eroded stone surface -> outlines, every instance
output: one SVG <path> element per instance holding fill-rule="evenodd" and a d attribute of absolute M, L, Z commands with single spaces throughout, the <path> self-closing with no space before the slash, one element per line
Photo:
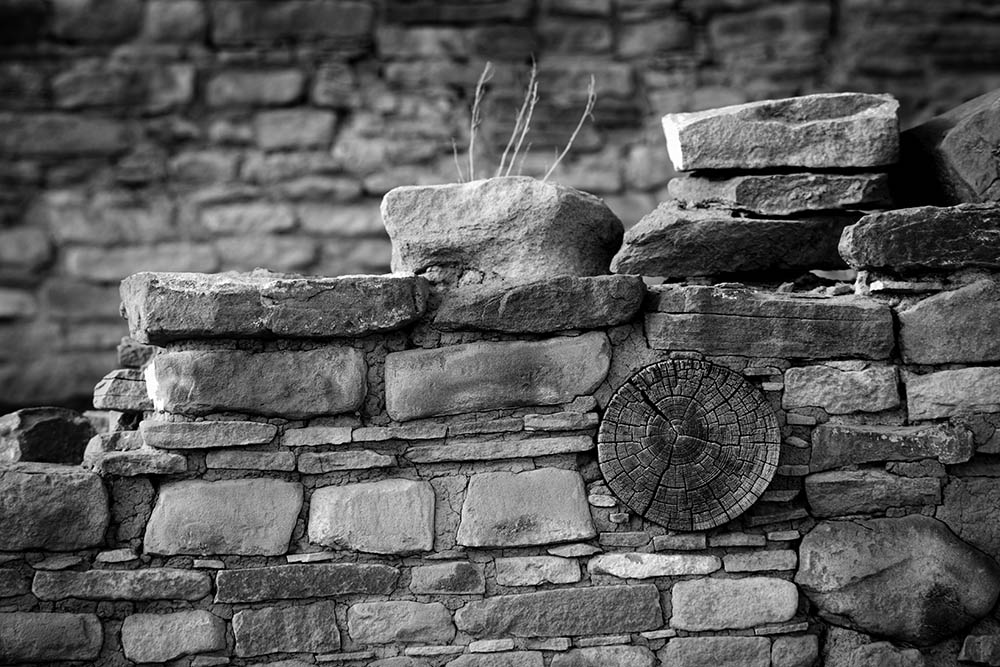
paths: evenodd
<path fill-rule="evenodd" d="M 543 654 L 539 651 L 507 651 L 505 652 L 463 655 L 446 663 L 445 667 L 543 667 Z"/>
<path fill-rule="evenodd" d="M 769 640 L 765 637 L 685 637 L 671 639 L 665 648 L 658 652 L 661 664 L 679 667 L 767 667 L 771 664 Z"/>
<path fill-rule="evenodd" d="M 97 658 L 103 644 L 103 631 L 100 619 L 93 614 L 14 612 L 0 614 L 0 660 L 7 662 L 49 663 L 66 660 L 93 660 Z"/>
<path fill-rule="evenodd" d="M 139 412 L 151 410 L 153 405 L 148 394 L 148 387 L 141 371 L 134 369 L 117 369 L 106 374 L 97 384 L 94 389 L 93 405 L 97 409 L 122 411 L 127 412 Z"/>
<path fill-rule="evenodd" d="M 580 567 L 575 559 L 552 556 L 520 556 L 520 557 L 495 558 L 496 578 L 498 584 L 504 586 L 532 586 L 548 583 L 558 584 L 575 583 L 581 579 Z"/>
<path fill-rule="evenodd" d="M 996 322 L 1000 319 L 1000 283 L 993 280 L 982 280 L 958 289 L 934 295 L 898 312 L 900 324 L 900 346 L 904 361 L 921 364 L 993 362 L 1000 359 L 1000 337 L 995 335 Z"/>
<path fill-rule="evenodd" d="M 593 439 L 589 436 L 565 436 L 545 438 L 529 438 L 518 440 L 495 439 L 474 441 L 452 440 L 439 444 L 421 445 L 406 449 L 405 458 L 415 463 L 429 463 L 451 461 L 466 461 L 523 458 L 588 451 L 594 448 Z"/>
<path fill-rule="evenodd" d="M 552 667 L 654 667 L 657 663 L 655 656 L 649 649 L 641 646 L 599 646 L 594 647 L 574 649 L 564 653 L 557 653 L 553 656 Z"/>
<path fill-rule="evenodd" d="M 247 609 L 234 614 L 232 621 L 236 644 L 235 648 L 237 656 L 253 656 L 274 653 L 327 653 L 339 650 L 341 645 L 340 632 L 336 626 L 335 602 L 317 602 L 301 606 L 278 608 Z"/>
<path fill-rule="evenodd" d="M 810 470 L 814 472 L 855 464 L 879 461 L 911 461 L 934 458 L 945 464 L 952 464 L 968 461 L 975 451 L 972 432 L 962 427 L 948 425 L 904 426 L 872 426 L 837 424 L 823 424 L 813 429 L 810 465 Z"/>
<path fill-rule="evenodd" d="M 663 576 L 702 575 L 709 574 L 721 568 L 722 564 L 718 557 L 709 555 L 626 553 L 612 553 L 595 556 L 588 563 L 588 571 L 592 573 L 606 574 L 625 579 L 640 579 Z"/>
<path fill-rule="evenodd" d="M 145 446 L 138 431 L 117 431 L 110 433 L 101 433 L 92 438 L 85 451 L 82 467 L 92 470 L 102 475 L 112 475 L 128 477 L 147 475 L 161 475 L 181 473 L 187 471 L 187 460 L 185 456 Z"/>
<path fill-rule="evenodd" d="M 911 420 L 934 419 L 969 413 L 980 412 L 992 413 L 1000 412 L 1000 368 L 989 367 L 987 368 L 968 368 L 942 371 L 920 375 L 910 375 L 906 377 L 907 400 L 908 415 Z"/>
<path fill-rule="evenodd" d="M 894 475 L 878 470 L 862 470 L 830 471 L 809 475 L 805 480 L 806 496 L 814 516 L 825 517 L 881 512 L 891 507 L 937 505 L 941 498 L 941 484 L 938 478 L 907 478 Z"/>
<path fill-rule="evenodd" d="M 817 635 L 803 635 L 801 636 L 786 636 L 776 637 L 772 643 L 771 650 L 771 667 L 813 667 L 819 654 L 819 643 Z"/>
<path fill-rule="evenodd" d="M 899 403 L 896 368 L 892 367 L 874 367 L 861 370 L 843 370 L 830 366 L 820 366 L 790 368 L 784 375 L 785 382 L 782 406 L 786 409 L 805 407 L 820 407 L 832 414 L 848 414 L 854 412 L 877 412 L 897 407 Z"/>
<path fill-rule="evenodd" d="M 409 587 L 411 592 L 421 594 L 460 594 L 485 593 L 485 581 L 482 566 L 477 564 L 464 561 L 451 562 L 417 566 L 411 569 L 411 581 Z"/>
<path fill-rule="evenodd" d="M 55 407 L 25 408 L 0 417 L 0 463 L 12 463 L 20 461 L 72 464 L 79 464 L 82 460 L 87 443 L 94 434 L 94 429 L 89 420 L 73 410 Z"/>
<path fill-rule="evenodd" d="M 738 629 L 773 623 L 783 623 L 794 617 L 798 606 L 798 591 L 793 583 L 781 579 L 766 577 L 749 577 L 740 579 L 719 579 L 711 578 L 682 581 L 675 584 L 672 590 L 673 615 L 670 621 L 672 627 L 684 630 L 695 631 Z"/>
<path fill-rule="evenodd" d="M 58 600 L 68 598 L 99 600 L 198 600 L 209 594 L 211 587 L 210 577 L 205 573 L 172 568 L 152 568 L 131 571 L 113 570 L 91 570 L 83 572 L 68 571 L 56 572 L 38 572 L 33 579 L 32 591 L 40 600 Z"/>
<path fill-rule="evenodd" d="M 238 421 L 166 422 L 159 422 L 144 420 L 139 424 L 139 430 L 146 445 L 162 449 L 199 449 L 261 445 L 269 444 L 277 434 L 277 428 L 270 424 Z"/>
<path fill-rule="evenodd" d="M 382 644 L 394 642 L 420 642 L 432 644 L 448 644 L 456 634 L 451 614 L 445 606 L 439 602 L 429 603 L 421 603 L 408 601 L 388 601 L 353 604 L 348 610 L 348 630 L 353 641 L 364 644 Z"/>
<path fill-rule="evenodd" d="M 121 640 L 124 653 L 127 658 L 140 663 L 163 662 L 187 655 L 224 649 L 226 645 L 226 622 L 204 610 L 195 610 L 163 614 L 134 614 L 127 616 L 123 622 Z"/>
<path fill-rule="evenodd" d="M 319 563 L 304 565 L 290 565 L 219 571 L 216 580 L 216 601 L 222 603 L 238 603 L 270 600 L 336 596 L 356 594 L 387 594 L 392 591 L 400 574 L 396 568 L 380 564 L 338 563 Z"/>

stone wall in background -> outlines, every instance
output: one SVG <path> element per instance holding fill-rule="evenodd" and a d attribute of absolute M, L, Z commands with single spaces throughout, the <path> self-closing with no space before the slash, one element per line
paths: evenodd
<path fill-rule="evenodd" d="M 665 187 L 672 174 L 658 126 L 662 114 L 800 93 L 852 89 L 895 94 L 905 125 L 952 106 L 1000 84 L 1000 20 L 990 3 L 977 0 L 931 3 L 920 1 L 806 0 L 778 3 L 749 0 L 490 0 L 463 2 L 335 0 L 0 0 L 0 403 L 11 406 L 58 402 L 85 403 L 96 381 L 116 364 L 114 349 L 125 327 L 118 316 L 117 282 L 137 270 L 210 271 L 257 268 L 330 275 L 385 271 L 390 249 L 378 216 L 378 198 L 395 185 L 455 181 L 452 140 L 462 152 L 468 144 L 468 109 L 472 88 L 487 59 L 496 65 L 480 133 L 485 176 L 510 128 L 533 53 L 540 67 L 541 93 L 524 174 L 542 174 L 570 133 L 584 104 L 588 76 L 596 76 L 597 109 L 555 180 L 598 194 L 629 226 L 667 197 Z"/>

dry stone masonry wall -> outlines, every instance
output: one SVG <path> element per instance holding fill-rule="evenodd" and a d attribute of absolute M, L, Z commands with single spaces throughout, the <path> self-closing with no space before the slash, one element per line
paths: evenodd
<path fill-rule="evenodd" d="M 5 466 L 0 471 L 0 664 L 442 667 L 859 667 L 1000 664 L 1000 518 L 1000 374 L 997 203 L 892 209 L 883 181 L 899 146 L 893 99 L 859 94 L 789 99 L 665 118 L 677 167 L 698 170 L 629 234 L 599 198 L 524 177 L 392 190 L 382 203 L 385 224 L 394 243 L 394 274 L 317 279 L 258 271 L 250 274 L 139 273 L 123 281 L 121 294 L 132 337 L 127 367 L 109 373 L 95 389 L 95 405 L 113 412 L 112 426 L 74 454 L 56 444 L 92 435 L 63 415 L 23 411 L 0 422 Z M 759 241 L 802 227 L 817 236 L 823 272 L 783 259 L 785 246 Z M 716 146 L 701 163 L 699 143 L 726 133 L 757 148 Z M 813 128 L 836 125 L 836 144 Z M 726 128 L 699 140 L 699 126 Z M 680 257 L 670 253 L 697 234 Z"/>

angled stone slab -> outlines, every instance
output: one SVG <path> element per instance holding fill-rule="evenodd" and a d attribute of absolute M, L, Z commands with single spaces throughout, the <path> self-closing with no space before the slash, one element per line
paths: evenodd
<path fill-rule="evenodd" d="M 248 609 L 237 612 L 232 619 L 236 655 L 245 657 L 278 653 L 327 653 L 338 651 L 341 646 L 340 633 L 335 621 L 336 617 L 335 603 L 331 601 L 313 603 L 301 606 L 278 608 Z"/>
<path fill-rule="evenodd" d="M 1000 336 L 996 335 L 1000 314 L 1000 283 L 994 280 L 981 280 L 955 290 L 933 295 L 898 313 L 900 324 L 900 346 L 904 361 L 919 364 L 964 363 L 992 362 L 1000 360 Z"/>
<path fill-rule="evenodd" d="M 844 268 L 844 263 L 838 252 L 838 242 L 845 227 L 857 221 L 857 215 L 843 214 L 796 219 L 736 217 L 731 211 L 719 209 L 682 208 L 675 201 L 665 201 L 626 232 L 623 246 L 612 262 L 612 270 L 617 273 L 671 278 L 766 271 L 781 271 Z"/>
<path fill-rule="evenodd" d="M 533 651 L 508 651 L 488 653 L 473 653 L 462 655 L 457 658 L 446 663 L 444 667 L 544 667 L 542 651 Z M 504 641 L 502 640 L 480 640 L 484 641 Z M 401 665 L 397 667 L 409 667 L 406 665 Z"/>
<path fill-rule="evenodd" d="M 909 418 L 913 420 L 942 418 L 962 414 L 981 412 L 990 413 L 1000 412 L 1000 368 L 992 367 L 974 367 L 917 375 L 906 375 L 907 405 Z"/>
<path fill-rule="evenodd" d="M 319 563 L 303 565 L 288 565 L 220 571 L 216 577 L 216 603 L 246 603 L 270 600 L 324 597 L 364 594 L 386 595 L 392 592 L 399 576 L 399 570 L 388 565 L 351 563 Z"/>
<path fill-rule="evenodd" d="M 140 412 L 152 410 L 153 406 L 142 371 L 135 369 L 117 369 L 104 376 L 95 387 L 94 391 L 93 404 L 96 409 L 129 412 Z"/>
<path fill-rule="evenodd" d="M 691 631 L 742 629 L 770 623 L 783 623 L 793 618 L 798 608 L 798 592 L 795 584 L 781 579 L 768 577 L 748 577 L 740 579 L 703 578 L 679 582 L 672 588 L 673 615 L 670 621 L 671 627 Z"/>
<path fill-rule="evenodd" d="M 857 357 L 871 359 L 887 359 L 894 348 L 893 322 L 890 308 L 871 300 L 850 296 L 819 299 L 745 289 L 723 289 L 705 286 L 660 285 L 651 288 L 646 303 L 646 337 L 651 348 L 670 350 L 695 350 L 706 354 L 811 359 Z"/>
<path fill-rule="evenodd" d="M 425 279 L 407 274 L 376 276 L 347 276 L 330 278 L 300 277 L 290 278 L 264 271 L 247 274 L 143 273 L 134 274 L 122 282 L 121 291 L 124 311 L 129 323 L 132 337 L 142 343 L 162 344 L 174 340 L 196 338 L 269 337 L 357 337 L 400 328 L 419 319 L 426 306 L 428 288 Z"/>
<path fill-rule="evenodd" d="M 813 429 L 810 465 L 810 471 L 816 472 L 844 466 L 880 461 L 911 461 L 932 458 L 949 465 L 968 461 L 976 451 L 972 432 L 964 428 L 950 425 L 898 426 L 823 424 Z"/>
<path fill-rule="evenodd" d="M 68 598 L 75 598 L 95 600 L 198 600 L 209 594 L 211 589 L 211 579 L 207 573 L 171 568 L 153 568 L 133 571 L 107 570 L 37 572 L 32 583 L 32 593 L 41 600 L 58 600 Z"/>
<path fill-rule="evenodd" d="M 547 438 L 530 438 L 518 440 L 504 440 L 498 439 L 479 441 L 469 441 L 457 440 L 445 442 L 444 444 L 420 445 L 408 448 L 405 454 L 406 459 L 415 463 L 430 463 L 452 461 L 490 460 L 516 458 L 529 458 L 556 454 L 588 451 L 594 448 L 593 438 L 589 436 L 566 436 Z"/>
<path fill-rule="evenodd" d="M 5 663 L 50 663 L 73 660 L 88 661 L 97 659 L 103 644 L 103 628 L 100 620 L 95 614 L 19 612 L 0 613 L 0 659 Z"/>
<path fill-rule="evenodd" d="M 717 556 L 707 555 L 628 553 L 612 553 L 595 556 L 588 563 L 588 571 L 592 573 L 605 574 L 625 579 L 641 579 L 664 576 L 705 575 L 721 569 L 722 563 Z"/>
<path fill-rule="evenodd" d="M 226 622 L 203 609 L 165 614 L 133 614 L 126 617 L 122 625 L 121 642 L 125 657 L 137 663 L 161 663 L 187 655 L 220 650 L 226 648 Z"/>
<path fill-rule="evenodd" d="M 904 478 L 878 470 L 857 470 L 853 471 L 828 471 L 809 475 L 804 482 L 806 496 L 813 515 L 819 517 L 831 517 L 882 512 L 891 507 L 938 505 L 941 501 L 941 480 L 932 477 Z"/>
<path fill-rule="evenodd" d="M 138 427 L 143 441 L 147 446 L 162 449 L 205 449 L 269 444 L 277 434 L 277 426 L 265 423 L 238 421 L 166 422 L 143 420 Z"/>
<path fill-rule="evenodd" d="M 516 333 L 543 333 L 573 329 L 594 329 L 621 324 L 632 319 L 641 305 L 646 286 L 639 276 L 599 276 L 589 277 L 560 276 L 523 285 L 502 283 L 463 287 L 446 293 L 434 317 L 434 326 L 447 330 L 468 329 L 502 331 Z"/>
<path fill-rule="evenodd" d="M 403 421 L 424 417 L 530 405 L 548 405 L 564 403 L 593 392 L 606 376 L 610 363 L 610 346 L 606 335 L 601 332 L 591 332 L 579 336 L 553 338 L 541 341 L 482 342 L 456 345 L 430 350 L 410 350 L 388 354 L 385 363 L 386 410 L 394 420 Z"/>
<path fill-rule="evenodd" d="M 830 168 L 872 167 L 893 164 L 899 153 L 898 103 L 892 96 L 857 93 L 825 93 L 799 97 L 761 101 L 695 112 L 667 114 L 662 120 L 669 155 L 676 169 L 682 171 L 701 169 L 759 169 L 779 167 Z"/>
<path fill-rule="evenodd" d="M 894 210 L 866 215 L 855 224 L 844 229 L 839 245 L 840 254 L 851 268 L 892 270 L 903 273 L 924 270 L 944 270 L 951 271 L 971 267 L 1000 269 L 1000 206 L 993 204 L 962 204 L 951 207 L 939 207 L 927 206 Z"/>
<path fill-rule="evenodd" d="M 305 351 L 248 352 L 244 351 L 194 350 L 164 352 L 153 359 L 145 371 L 149 393 L 156 410 L 189 415 L 231 411 L 298 419 L 353 411 L 362 405 L 366 391 L 366 366 L 363 351 L 350 347 L 327 346 Z"/>

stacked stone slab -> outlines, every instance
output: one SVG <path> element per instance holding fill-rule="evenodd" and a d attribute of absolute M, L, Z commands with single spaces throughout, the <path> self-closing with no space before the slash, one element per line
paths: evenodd
<path fill-rule="evenodd" d="M 614 263 L 615 271 L 671 278 L 733 274 L 763 274 L 843 267 L 836 248 L 842 229 L 859 218 L 859 211 L 885 208 L 890 205 L 887 168 L 898 159 L 898 103 L 889 96 L 841 92 L 765 101 L 697 112 L 668 114 L 662 118 L 668 152 L 677 171 L 692 172 L 669 182 L 669 198 L 630 230 Z"/>

